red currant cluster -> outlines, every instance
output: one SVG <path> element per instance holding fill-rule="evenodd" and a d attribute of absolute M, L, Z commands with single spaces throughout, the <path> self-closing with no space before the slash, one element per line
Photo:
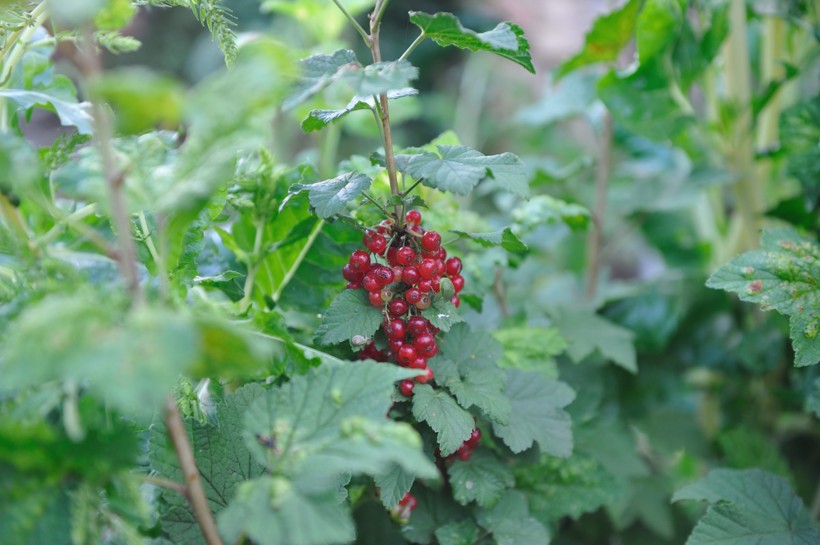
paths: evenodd
<path fill-rule="evenodd" d="M 457 308 L 460 304 L 459 292 L 464 288 L 464 278 L 460 275 L 462 264 L 458 257 L 447 258 L 447 252 L 441 245 L 441 235 L 435 231 L 425 231 L 421 226 L 421 214 L 414 209 L 406 213 L 403 227 L 399 227 L 391 220 L 384 220 L 375 228 L 364 231 L 363 243 L 367 251 L 355 250 L 342 270 L 348 289 L 365 289 L 372 305 L 383 309 L 382 330 L 387 339 L 386 351 L 379 349 L 374 342 L 368 343 L 360 353 L 360 358 L 381 361 L 394 361 L 405 367 L 424 370 L 425 374 L 417 376 L 414 382 L 425 383 L 433 379 L 433 371 L 427 365 L 427 361 L 439 352 L 435 337 L 439 330 L 420 314 L 430 306 L 434 295 L 441 292 L 441 279 L 446 276 L 453 284 L 456 293 L 449 299 Z M 408 397 L 413 394 L 414 380 L 404 380 L 399 385 L 400 392 Z"/>

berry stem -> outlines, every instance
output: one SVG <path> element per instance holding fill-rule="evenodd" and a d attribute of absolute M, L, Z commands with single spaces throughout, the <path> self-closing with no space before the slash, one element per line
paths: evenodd
<path fill-rule="evenodd" d="M 364 197 L 380 210 L 385 216 L 385 217 L 389 216 L 389 214 L 384 207 L 377 202 L 374 198 L 365 191 L 364 192 L 363 190 L 362 195 Z"/>
<path fill-rule="evenodd" d="M 402 193 L 402 197 L 405 197 L 414 189 L 421 183 L 421 179 L 419 179 L 414 182 L 411 186 L 404 191 Z"/>
<path fill-rule="evenodd" d="M 339 0 L 333 0 L 337 7 L 342 11 L 345 16 L 349 21 L 365 42 L 368 46 L 370 42 L 367 34 L 363 27 L 358 23 L 352 15 L 343 5 Z"/>

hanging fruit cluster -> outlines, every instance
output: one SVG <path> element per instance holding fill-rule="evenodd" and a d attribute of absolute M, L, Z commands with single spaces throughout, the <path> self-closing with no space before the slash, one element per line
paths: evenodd
<path fill-rule="evenodd" d="M 433 371 L 427 365 L 428 360 L 438 353 L 436 335 L 440 332 L 421 313 L 432 304 L 433 298 L 440 294 L 442 278 L 447 278 L 452 282 L 455 293 L 450 300 L 457 308 L 460 304 L 459 294 L 465 285 L 461 273 L 462 262 L 458 257 L 447 257 L 447 252 L 441 245 L 441 235 L 435 231 L 422 229 L 420 212 L 412 210 L 406 213 L 403 227 L 388 219 L 383 221 L 375 228 L 366 230 L 362 240 L 366 250 L 354 250 L 343 270 L 343 276 L 348 281 L 347 289 L 364 289 L 372 305 L 381 308 L 383 313 L 382 331 L 386 338 L 386 346 L 380 350 L 373 341 L 369 342 L 359 354 L 362 359 L 395 362 L 402 366 L 426 371 L 412 380 L 402 381 L 398 387 L 404 396 L 411 397 L 415 383 L 425 383 L 433 380 Z"/>

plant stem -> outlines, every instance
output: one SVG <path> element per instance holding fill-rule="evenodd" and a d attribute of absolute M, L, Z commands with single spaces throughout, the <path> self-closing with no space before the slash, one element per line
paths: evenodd
<path fill-rule="evenodd" d="M 406 60 L 409 56 L 426 38 L 426 34 L 422 31 L 421 34 L 416 38 L 399 58 L 398 60 L 401 61 Z"/>
<path fill-rule="evenodd" d="M 343 5 L 339 0 L 332 0 L 336 5 L 342 12 L 362 38 L 368 46 L 370 43 L 369 38 L 366 32 L 362 26 L 358 23 L 352 15 Z"/>
<path fill-rule="evenodd" d="M 411 186 L 402 192 L 402 196 L 405 197 L 410 194 L 411 191 L 420 184 L 421 184 L 421 179 L 419 179 L 414 182 Z"/>
<path fill-rule="evenodd" d="M 602 232 L 607 201 L 607 194 L 610 176 L 613 133 L 613 122 L 611 114 L 607 111 L 604 115 L 602 132 L 599 143 L 599 154 L 596 172 L 596 198 L 592 218 L 592 225 L 587 238 L 586 262 L 587 266 L 586 287 L 586 297 L 590 302 L 596 296 L 601 257 Z"/>
<path fill-rule="evenodd" d="M 385 216 L 389 215 L 387 211 L 370 195 L 365 191 L 363 191 L 362 196 L 366 198 L 368 200 L 380 210 Z"/>
<path fill-rule="evenodd" d="M 503 319 L 507 319 L 510 316 L 509 309 L 502 281 L 502 276 L 503 272 L 501 268 L 497 268 L 493 285 L 494 294 L 498 302 Z"/>
<path fill-rule="evenodd" d="M 172 395 L 167 397 L 165 408 L 165 423 L 182 471 L 184 480 L 185 494 L 200 528 L 207 545 L 223 545 L 219 534 L 200 481 L 199 473 L 187 434 L 175 400 Z"/>
<path fill-rule="evenodd" d="M 257 271 L 261 257 L 262 244 L 264 237 L 264 232 L 265 224 L 264 219 L 256 220 L 255 227 L 256 231 L 253 249 L 248 261 L 247 266 L 248 270 L 244 284 L 243 291 L 243 296 L 239 303 L 240 312 L 244 313 L 250 305 Z"/>
<path fill-rule="evenodd" d="M 309 236 L 305 244 L 296 259 L 294 263 L 288 271 L 280 284 L 272 295 L 272 300 L 277 303 L 285 288 L 294 277 L 298 269 L 301 265 L 310 249 L 319 235 L 325 223 L 321 218 L 316 224 Z"/>
<path fill-rule="evenodd" d="M 140 288 L 135 245 L 131 234 L 132 228 L 123 190 L 124 182 L 124 174 L 117 166 L 112 142 L 113 134 L 110 120 L 104 107 L 94 89 L 93 83 L 102 70 L 91 31 L 86 29 L 83 52 L 80 56 L 80 67 L 84 76 L 88 94 L 92 104 L 92 111 L 95 139 L 99 150 L 108 192 L 109 205 L 118 240 L 117 263 L 121 274 L 134 301 L 138 303 L 142 301 L 142 292 Z"/>
<path fill-rule="evenodd" d="M 389 0 L 377 0 L 376 5 L 374 9 L 374 13 L 372 17 L 372 21 L 374 21 L 376 25 L 380 25 L 383 16 L 389 2 Z"/>
<path fill-rule="evenodd" d="M 187 497 L 187 488 L 181 483 L 161 477 L 149 475 L 141 475 L 141 479 L 147 484 L 175 491 L 181 495 Z"/>

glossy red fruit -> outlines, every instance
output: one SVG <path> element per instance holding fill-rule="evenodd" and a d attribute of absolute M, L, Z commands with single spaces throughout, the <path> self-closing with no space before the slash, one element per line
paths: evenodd
<path fill-rule="evenodd" d="M 420 316 L 413 316 L 407 320 L 407 327 L 409 332 L 414 335 L 420 335 L 428 332 L 428 322 L 424 317 Z"/>
<path fill-rule="evenodd" d="M 417 350 L 422 352 L 426 351 L 429 347 L 435 343 L 433 336 L 428 333 L 423 333 L 416 336 L 413 341 L 413 345 Z"/>
<path fill-rule="evenodd" d="M 360 289 L 362 286 L 361 281 L 351 281 L 347 283 L 346 288 L 347 289 Z"/>
<path fill-rule="evenodd" d="M 420 212 L 416 210 L 409 210 L 405 215 L 405 223 L 413 225 L 418 225 L 422 222 L 422 217 Z"/>
<path fill-rule="evenodd" d="M 380 234 L 376 233 L 369 237 L 369 240 L 365 244 L 369 251 L 375 254 L 379 255 L 383 254 L 387 247 L 387 242 L 384 236 Z"/>
<path fill-rule="evenodd" d="M 383 235 L 388 233 L 392 230 L 393 226 L 393 221 L 390 219 L 385 219 L 380 222 L 377 228 L 378 233 L 383 234 Z"/>
<path fill-rule="evenodd" d="M 437 253 L 436 258 L 441 260 L 444 261 L 447 259 L 447 252 L 444 247 L 440 247 Z"/>
<path fill-rule="evenodd" d="M 405 294 L 405 298 L 408 304 L 412 305 L 416 305 L 422 298 L 422 293 L 417 288 L 412 288 L 407 290 Z"/>
<path fill-rule="evenodd" d="M 346 263 L 343 267 L 342 272 L 343 277 L 350 282 L 361 282 L 363 278 L 364 274 L 354 269 L 350 263 Z"/>
<path fill-rule="evenodd" d="M 369 301 L 371 305 L 377 307 L 381 307 L 383 303 L 380 293 L 377 291 L 375 292 L 369 292 L 368 295 Z"/>
<path fill-rule="evenodd" d="M 435 275 L 437 267 L 434 259 L 424 259 L 418 266 L 419 273 L 422 279 L 429 280 Z"/>
<path fill-rule="evenodd" d="M 416 258 L 416 252 L 410 246 L 405 246 L 398 249 L 397 252 L 396 258 L 399 264 L 406 266 L 413 264 Z"/>
<path fill-rule="evenodd" d="M 445 271 L 445 267 L 444 262 L 440 259 L 435 259 L 435 265 L 436 267 L 435 272 L 435 276 L 439 276 L 439 277 L 443 275 Z"/>
<path fill-rule="evenodd" d="M 433 343 L 421 349 L 417 348 L 417 352 L 427 358 L 432 358 L 437 354 L 439 350 L 437 344 Z"/>
<path fill-rule="evenodd" d="M 416 351 L 414 347 L 410 345 L 403 345 L 398 352 L 397 357 L 398 362 L 404 365 L 410 365 L 414 361 L 417 356 Z"/>
<path fill-rule="evenodd" d="M 369 269 L 371 264 L 371 260 L 370 255 L 362 250 L 356 250 L 350 255 L 349 263 L 354 270 L 364 274 Z"/>
<path fill-rule="evenodd" d="M 422 294 L 420 299 L 415 305 L 417 309 L 422 310 L 429 308 L 431 304 L 431 300 L 430 296 L 426 294 Z M 456 297 L 458 296 L 453 296 Z"/>
<path fill-rule="evenodd" d="M 414 496 L 408 492 L 407 492 L 399 502 L 399 505 L 409 507 L 410 510 L 414 510 L 417 506 L 417 502 Z"/>
<path fill-rule="evenodd" d="M 463 277 L 457 274 L 450 277 L 454 287 L 456 293 L 460 293 L 463 290 L 465 282 Z"/>
<path fill-rule="evenodd" d="M 382 286 L 375 276 L 369 273 L 370 274 L 365 275 L 362 281 L 362 287 L 367 291 L 371 293 L 375 293 L 379 292 L 382 288 Z"/>
<path fill-rule="evenodd" d="M 473 449 L 465 443 L 455 452 L 460 461 L 468 461 Z"/>
<path fill-rule="evenodd" d="M 415 385 L 414 381 L 410 380 L 402 380 L 399 385 L 399 389 L 402 395 L 406 397 L 412 397 L 413 391 Z"/>
<path fill-rule="evenodd" d="M 388 339 L 388 348 L 396 354 L 398 353 L 398 352 L 401 348 L 405 344 L 403 340 L 396 340 Z"/>
<path fill-rule="evenodd" d="M 422 356 L 418 356 L 407 366 L 415 369 L 423 369 L 427 368 L 427 358 Z"/>
<path fill-rule="evenodd" d="M 451 277 L 460 274 L 462 267 L 462 261 L 457 257 L 451 257 L 445 261 L 445 266 L 446 274 Z"/>
<path fill-rule="evenodd" d="M 409 308 L 409 304 L 404 299 L 400 298 L 394 298 L 389 302 L 388 307 L 388 311 L 391 316 L 395 318 L 403 315 L 407 312 Z"/>
<path fill-rule="evenodd" d="M 422 236 L 421 243 L 422 248 L 429 252 L 433 252 L 437 251 L 440 247 L 441 243 L 441 236 L 438 232 L 434 231 L 428 231 Z"/>
<path fill-rule="evenodd" d="M 430 293 L 433 289 L 433 280 L 420 280 L 417 285 L 419 291 L 423 293 Z"/>
<path fill-rule="evenodd" d="M 450 302 L 457 308 L 461 307 L 460 306 L 460 300 L 461 302 L 459 295 L 456 294 L 451 297 Z"/>
<path fill-rule="evenodd" d="M 441 278 L 437 276 L 430 280 L 431 284 L 432 290 L 435 293 L 439 293 L 441 288 Z"/>
<path fill-rule="evenodd" d="M 389 284 L 393 282 L 393 272 L 391 268 L 382 265 L 378 265 L 372 268 L 368 274 L 373 275 L 382 287 L 384 287 Z"/>
<path fill-rule="evenodd" d="M 403 269 L 401 278 L 404 283 L 408 285 L 415 285 L 420 280 L 420 276 L 418 268 L 414 266 L 408 266 Z"/>
<path fill-rule="evenodd" d="M 432 369 L 427 367 L 424 374 L 415 377 L 415 381 L 419 383 L 424 384 L 434 379 L 434 374 Z"/>
<path fill-rule="evenodd" d="M 392 321 L 384 327 L 384 331 L 389 340 L 403 340 L 406 334 L 406 325 L 404 321 L 398 319 Z M 414 350 L 414 358 L 415 356 L 415 348 Z M 398 352 L 401 353 L 401 348 Z"/>
<path fill-rule="evenodd" d="M 481 431 L 477 428 L 472 430 L 470 438 L 464 443 L 467 444 L 474 449 L 479 443 L 481 438 Z"/>
<path fill-rule="evenodd" d="M 400 265 L 397 260 L 397 247 L 391 246 L 387 251 L 386 256 L 388 263 L 392 267 Z"/>

